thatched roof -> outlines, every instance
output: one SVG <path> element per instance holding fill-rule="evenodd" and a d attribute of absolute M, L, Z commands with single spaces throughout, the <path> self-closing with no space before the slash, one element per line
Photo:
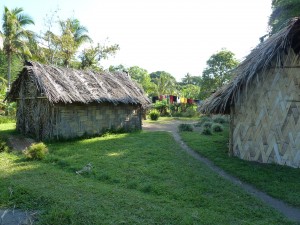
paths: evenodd
<path fill-rule="evenodd" d="M 263 75 L 263 72 L 268 69 L 273 65 L 273 67 L 283 68 L 285 58 L 288 53 L 289 48 L 294 50 L 295 54 L 299 55 L 300 49 L 300 18 L 295 18 L 290 21 L 289 25 L 284 28 L 277 33 L 271 36 L 266 40 L 258 45 L 233 72 L 235 76 L 233 80 L 228 84 L 224 86 L 213 94 L 201 105 L 200 110 L 203 113 L 223 113 L 227 114 L 230 113 L 230 106 L 238 99 L 241 92 L 247 90 L 247 86 L 256 78 L 258 74 Z"/>
<path fill-rule="evenodd" d="M 9 101 L 14 101 L 21 96 L 19 96 L 20 86 L 27 75 L 34 82 L 41 96 L 45 96 L 51 103 L 90 103 L 95 102 L 99 103 L 104 102 L 109 102 L 115 104 L 121 103 L 130 104 L 140 104 L 144 106 L 150 103 L 149 99 L 145 96 L 143 91 L 136 82 L 132 80 L 127 74 L 118 72 L 114 73 L 104 72 L 98 73 L 90 71 L 84 71 L 67 68 L 64 68 L 47 65 L 43 65 L 35 62 L 27 62 L 17 79 L 13 82 L 11 90 L 6 99 Z"/>

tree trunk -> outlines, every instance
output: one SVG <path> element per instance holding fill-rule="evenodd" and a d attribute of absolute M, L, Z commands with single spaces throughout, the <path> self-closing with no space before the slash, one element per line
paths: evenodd
<path fill-rule="evenodd" d="M 8 52 L 8 76 L 7 74 L 8 78 L 8 87 L 7 91 L 9 92 L 11 88 L 11 70 L 12 56 L 11 52 Z"/>

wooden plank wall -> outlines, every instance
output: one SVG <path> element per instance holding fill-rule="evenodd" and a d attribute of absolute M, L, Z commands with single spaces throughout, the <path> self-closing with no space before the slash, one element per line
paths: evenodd
<path fill-rule="evenodd" d="M 242 159 L 267 163 L 276 163 L 282 165 L 287 165 L 293 167 L 300 167 L 300 75 L 300 68 L 278 69 L 274 68 L 265 73 L 262 80 L 256 81 L 251 85 L 249 85 L 248 92 L 243 92 L 239 100 L 235 104 L 233 115 L 233 153 Z M 287 64 L 295 65 L 291 59 Z"/>

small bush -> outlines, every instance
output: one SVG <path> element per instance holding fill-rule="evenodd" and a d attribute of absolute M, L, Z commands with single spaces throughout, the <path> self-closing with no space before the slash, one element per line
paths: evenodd
<path fill-rule="evenodd" d="M 196 108 L 190 107 L 188 108 L 187 108 L 185 112 L 182 113 L 184 117 L 194 117 L 198 116 L 198 113 Z"/>
<path fill-rule="evenodd" d="M 202 125 L 202 123 L 200 122 L 196 122 L 198 123 L 194 124 L 194 127 L 201 127 Z"/>
<path fill-rule="evenodd" d="M 178 127 L 178 128 L 180 132 L 185 131 L 187 131 L 192 132 L 193 130 L 193 128 L 191 124 L 180 124 Z"/>
<path fill-rule="evenodd" d="M 199 118 L 201 119 L 200 120 L 199 123 L 204 124 L 202 123 L 208 122 L 212 122 L 212 118 L 208 116 L 203 116 Z"/>
<path fill-rule="evenodd" d="M 212 126 L 212 130 L 215 132 L 222 132 L 224 129 L 222 125 L 218 123 L 214 123 Z"/>
<path fill-rule="evenodd" d="M 150 118 L 150 119 L 155 121 L 158 120 L 159 116 L 159 112 L 156 110 L 151 110 L 149 114 Z"/>
<path fill-rule="evenodd" d="M 205 128 L 202 130 L 202 134 L 205 135 L 212 135 L 212 132 L 210 128 Z"/>
<path fill-rule="evenodd" d="M 213 123 L 211 122 L 204 122 L 203 125 L 204 128 L 211 128 Z"/>
<path fill-rule="evenodd" d="M 216 123 L 222 124 L 226 123 L 225 117 L 224 119 L 222 116 L 219 116 L 215 118 L 212 120 Z"/>
<path fill-rule="evenodd" d="M 47 146 L 43 143 L 42 142 L 40 143 L 32 144 L 28 149 L 24 150 L 25 158 L 29 160 L 41 160 L 45 157 L 48 152 Z"/>
<path fill-rule="evenodd" d="M 9 152 L 9 148 L 6 143 L 5 141 L 0 139 L 0 152 Z"/>

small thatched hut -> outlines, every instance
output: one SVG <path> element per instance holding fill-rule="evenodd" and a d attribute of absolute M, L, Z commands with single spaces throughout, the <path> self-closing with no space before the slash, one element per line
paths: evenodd
<path fill-rule="evenodd" d="M 31 62 L 26 64 L 13 84 L 10 92 L 8 94 L 7 101 L 17 101 L 17 130 L 23 134 L 32 136 L 37 139 L 41 140 L 59 138 L 72 138 L 87 135 L 92 135 L 101 134 L 103 131 L 113 129 L 123 129 L 128 130 L 137 129 L 141 129 L 141 125 L 142 107 L 150 103 L 142 90 L 127 74 L 121 73 L 97 73 L 90 71 L 81 71 L 73 69 L 42 65 L 38 63 Z"/>
<path fill-rule="evenodd" d="M 267 163 L 274 163 L 296 167 L 300 167 L 300 62 L 299 58 L 300 50 L 300 18 L 294 18 L 289 25 L 260 44 L 255 48 L 237 68 L 234 72 L 236 76 L 230 83 L 216 92 L 206 100 L 199 110 L 204 113 L 219 113 L 230 114 L 230 152 L 242 159 Z"/>

